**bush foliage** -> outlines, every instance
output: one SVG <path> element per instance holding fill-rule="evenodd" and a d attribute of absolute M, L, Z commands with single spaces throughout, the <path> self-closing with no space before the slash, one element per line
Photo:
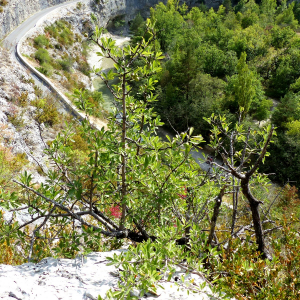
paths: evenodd
<path fill-rule="evenodd" d="M 233 9 L 228 0 L 216 10 L 199 7 L 188 7 L 172 0 L 166 4 L 160 3 L 151 9 L 151 18 L 155 24 L 157 35 L 156 47 L 161 49 L 166 55 L 161 74 L 157 74 L 158 82 L 156 86 L 159 101 L 152 104 L 170 130 L 185 131 L 187 127 L 194 126 L 196 134 L 202 134 L 207 142 L 209 138 L 209 127 L 202 121 L 204 117 L 209 117 L 212 113 L 225 115 L 234 123 L 238 122 L 239 110 L 238 102 L 243 93 L 248 93 L 247 99 L 247 118 L 257 122 L 268 122 L 272 113 L 272 107 L 276 101 L 285 102 L 284 98 L 291 93 L 298 95 L 299 91 L 299 50 L 300 38 L 297 32 L 299 17 L 299 4 L 295 2 L 287 3 L 286 1 L 264 0 L 259 4 L 254 1 L 239 1 Z M 290 133 L 292 132 L 291 125 L 297 130 L 297 124 L 296 119 L 287 126 L 278 128 L 280 133 L 271 146 L 271 156 L 267 158 L 267 163 L 264 167 L 264 172 L 277 174 L 271 178 L 283 184 L 286 178 L 296 181 L 299 173 L 299 149 Z M 133 45 L 142 39 L 145 23 L 139 14 L 131 23 L 132 41 Z M 211 76 L 211 82 L 219 83 L 215 93 L 211 92 L 207 85 L 207 75 Z M 242 56 L 245 61 L 244 72 L 238 69 Z M 136 92 L 140 83 L 136 81 Z M 277 164 L 287 160 L 288 164 Z M 244 87 L 239 85 L 245 80 Z M 201 82 L 205 78 L 205 83 Z"/>
<path fill-rule="evenodd" d="M 293 92 L 287 94 L 271 118 L 279 126 L 278 137 L 270 123 L 263 127 L 253 126 L 251 109 L 258 108 L 265 98 L 261 79 L 253 68 L 256 58 L 267 53 L 268 49 L 259 36 L 254 40 L 254 28 L 260 20 L 294 28 L 296 21 L 292 17 L 294 5 L 287 6 L 283 3 L 275 13 L 276 3 L 271 0 L 263 0 L 260 8 L 254 1 L 240 2 L 234 13 L 228 3 L 217 12 L 194 8 L 188 12 L 186 5 L 180 6 L 174 0 L 165 5 L 161 3 L 152 12 L 152 19 L 143 24 L 148 31 L 136 40 L 137 44 L 127 45 L 121 50 L 111 38 L 103 38 L 103 29 L 97 28 L 91 40 L 99 47 L 98 55 L 108 57 L 114 61 L 115 68 L 106 73 L 95 70 L 112 91 L 116 104 L 114 112 L 110 115 L 107 129 L 97 129 L 86 119 L 75 131 L 72 123 L 48 145 L 46 152 L 53 163 L 46 175 L 46 182 L 38 185 L 27 171 L 18 179 L 14 179 L 9 188 L 0 188 L 1 207 L 13 210 L 26 206 L 29 215 L 45 222 L 23 228 L 17 221 L 7 225 L 0 214 L 0 241 L 3 261 L 16 262 L 25 257 L 30 261 L 37 261 L 53 252 L 58 257 L 69 257 L 109 248 L 120 247 L 125 239 L 129 242 L 128 251 L 110 259 L 110 263 L 118 267 L 120 280 L 118 288 L 107 293 L 107 299 L 132 299 L 130 292 L 137 288 L 140 299 L 149 291 L 155 294 L 161 280 L 168 281 L 191 292 L 200 293 L 207 284 L 218 299 L 295 299 L 299 298 L 300 276 L 299 200 L 296 188 L 288 184 L 277 190 L 269 197 L 269 178 L 258 171 L 270 154 L 268 150 L 273 138 L 280 139 L 297 134 L 293 129 L 298 119 L 297 95 Z M 191 104 L 198 108 L 207 125 L 205 132 L 209 145 L 214 152 L 215 159 L 204 158 L 201 169 L 191 155 L 204 140 L 201 135 L 193 135 L 193 128 L 189 127 L 174 137 L 166 136 L 164 141 L 157 134 L 158 128 L 163 125 L 154 108 L 161 111 L 176 102 L 177 113 L 185 108 L 184 104 Z M 220 49 L 230 47 L 230 61 L 226 68 L 220 63 L 209 73 L 198 72 L 197 57 L 197 33 L 203 34 L 200 41 L 213 40 L 219 45 L 210 50 L 223 62 Z M 101 94 L 93 93 L 78 88 L 73 94 L 76 105 L 88 115 L 92 115 L 102 98 Z M 50 104 L 44 99 L 35 100 L 37 117 L 50 113 L 49 119 L 53 120 Z M 222 27 L 213 30 L 219 24 L 227 24 L 228 28 L 238 27 L 241 32 L 237 36 Z M 192 36 L 184 34 L 176 40 L 177 32 L 198 26 Z M 196 284 L 192 274 L 204 277 L 204 284 Z M 226 86 L 228 90 L 222 101 L 216 100 Z M 204 60 L 207 70 L 213 55 L 207 55 Z M 20 244 L 18 253 L 14 253 L 10 245 Z M 224 113 L 220 107 L 225 102 L 231 102 Z M 171 59 L 164 57 L 161 49 L 171 53 Z M 182 278 L 174 278 L 179 267 L 182 271 Z M 189 96 L 202 95 L 199 102 Z M 204 115 L 202 109 L 209 108 L 209 116 Z M 74 228 L 75 220 L 81 227 L 80 231 Z M 118 83 L 111 86 L 110 81 L 116 78 Z M 170 46 L 175 40 L 178 46 L 174 49 Z M 219 77 L 228 75 L 228 83 Z M 191 21 L 192 26 L 185 27 L 186 21 Z M 296 140 L 289 142 L 298 148 Z M 161 26 L 167 30 L 156 31 Z M 204 88 L 200 82 L 208 83 Z M 232 41 L 227 43 L 228 34 Z"/>
<path fill-rule="evenodd" d="M 44 35 L 40 35 L 35 38 L 34 39 L 34 43 L 37 48 L 46 47 L 50 46 L 49 45 L 49 39 Z"/>
<path fill-rule="evenodd" d="M 49 97 L 45 99 L 37 99 L 31 102 L 31 105 L 36 106 L 35 119 L 38 123 L 44 123 L 45 125 L 52 126 L 60 122 L 59 115 L 56 105 L 53 99 Z"/>
<path fill-rule="evenodd" d="M 49 53 L 46 49 L 40 48 L 35 52 L 35 57 L 41 64 L 44 63 L 49 63 L 51 60 Z"/>

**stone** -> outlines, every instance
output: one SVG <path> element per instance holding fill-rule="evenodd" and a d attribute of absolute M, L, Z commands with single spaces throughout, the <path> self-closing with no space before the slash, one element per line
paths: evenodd
<path fill-rule="evenodd" d="M 45 145 L 41 138 L 40 132 L 37 124 L 33 118 L 34 112 L 36 108 L 30 105 L 30 102 L 36 98 L 34 91 L 33 84 L 29 82 L 30 78 L 25 69 L 21 66 L 19 64 L 13 63 L 13 59 L 6 50 L 0 47 L 0 73 L 6 81 L 0 81 L 0 146 L 9 149 L 13 154 L 24 153 L 31 164 L 31 166 L 27 166 L 30 172 L 34 173 L 36 181 L 41 182 L 45 180 L 33 169 L 39 164 L 43 166 L 46 170 L 47 160 L 44 153 Z M 27 107 L 19 107 L 16 100 L 23 92 L 27 93 Z M 23 125 L 18 128 L 9 121 L 9 117 L 13 117 L 14 115 L 18 115 L 18 118 L 22 119 Z M 54 132 L 49 139 L 54 138 L 56 134 Z"/>
<path fill-rule="evenodd" d="M 20 266 L 0 265 L 0 299 L 7 299 L 38 300 L 45 299 L 49 300 L 54 299 L 73 300 L 98 299 L 98 295 L 104 298 L 108 290 L 117 288 L 119 279 L 115 274 L 118 272 L 114 266 L 107 266 L 108 261 L 107 258 L 125 251 L 126 249 L 113 250 L 115 251 L 106 252 L 90 253 L 85 258 L 78 257 L 74 259 L 62 259 L 46 258 L 36 264 L 32 263 L 26 263 Z M 169 282 L 164 280 L 160 283 L 164 289 L 158 288 L 157 295 L 152 293 L 148 293 L 143 297 L 148 299 L 171 300 L 204 300 L 213 299 L 210 288 L 206 286 L 201 293 L 195 294 L 191 292 L 188 296 L 187 288 L 179 288 L 175 283 L 175 277 L 180 277 L 184 273 L 178 273 L 173 276 Z M 204 282 L 200 276 L 192 274 L 187 279 L 194 278 L 194 283 L 198 284 Z M 139 296 L 141 292 L 134 288 L 131 292 L 131 296 Z"/>

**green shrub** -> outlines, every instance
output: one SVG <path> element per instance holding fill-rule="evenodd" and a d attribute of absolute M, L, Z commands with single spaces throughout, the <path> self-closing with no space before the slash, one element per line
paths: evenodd
<path fill-rule="evenodd" d="M 7 0 L 0 0 L 0 13 L 2 13 L 4 11 L 3 6 L 5 6 L 9 3 L 8 2 Z"/>
<path fill-rule="evenodd" d="M 35 106 L 37 108 L 36 112 L 35 119 L 38 123 L 43 123 L 46 125 L 52 126 L 58 123 L 59 123 L 59 114 L 54 102 L 52 98 L 47 98 L 45 99 L 37 99 L 31 102 L 31 105 Z"/>
<path fill-rule="evenodd" d="M 89 65 L 85 59 L 80 59 L 76 60 L 78 64 L 78 70 L 87 76 L 91 76 L 90 75 L 91 70 Z"/>
<path fill-rule="evenodd" d="M 47 26 L 45 27 L 44 31 L 54 38 L 56 38 L 58 35 L 58 30 L 55 24 L 51 24 L 53 25 Z"/>
<path fill-rule="evenodd" d="M 86 41 L 85 40 L 82 44 L 82 55 L 85 57 L 87 57 L 89 48 L 89 43 Z"/>
<path fill-rule="evenodd" d="M 49 63 L 51 60 L 50 56 L 47 50 L 42 48 L 39 48 L 35 53 L 35 55 L 34 55 L 36 59 L 41 63 L 39 64 L 45 63 Z"/>
<path fill-rule="evenodd" d="M 59 44 L 55 44 L 54 48 L 55 46 L 55 49 L 59 50 L 62 50 L 62 46 Z"/>
<path fill-rule="evenodd" d="M 280 235 L 274 236 L 271 242 L 274 250 L 273 260 L 271 262 L 262 260 L 255 251 L 255 245 L 251 245 L 249 236 L 248 235 L 242 245 L 240 241 L 236 240 L 232 243 L 233 250 L 230 254 L 228 250 L 223 249 L 222 254 L 223 260 L 216 266 L 214 270 L 216 274 L 220 274 L 216 280 L 218 287 L 224 291 L 229 296 L 239 299 L 299 299 L 298 294 L 300 283 L 299 277 L 300 271 L 299 265 L 300 257 L 299 253 L 300 247 L 300 241 L 295 229 L 290 227 L 285 224 L 281 224 L 283 228 Z"/>
<path fill-rule="evenodd" d="M 66 89 L 70 91 L 72 91 L 74 87 L 73 83 L 68 80 L 63 80 L 61 83 L 62 86 Z"/>
<path fill-rule="evenodd" d="M 28 102 L 27 103 L 28 93 L 27 91 L 25 92 L 21 92 L 23 93 L 19 96 L 18 101 L 20 106 L 23 107 L 27 106 Z"/>
<path fill-rule="evenodd" d="M 66 28 L 59 34 L 58 38 L 58 42 L 62 44 L 63 45 L 72 45 L 74 42 L 73 32 L 70 29 Z"/>
<path fill-rule="evenodd" d="M 296 34 L 290 27 L 288 27 L 282 28 L 278 26 L 274 26 L 271 31 L 271 44 L 277 49 L 283 48 L 289 46 L 294 36 L 295 38 Z"/>
<path fill-rule="evenodd" d="M 28 83 L 34 84 L 34 79 L 30 77 L 28 79 L 24 76 L 22 74 L 21 80 L 22 78 L 23 83 L 25 83 L 30 84 Z"/>
<path fill-rule="evenodd" d="M 65 59 L 59 60 L 58 62 L 61 67 L 64 71 L 70 72 L 72 67 L 73 63 L 71 58 L 67 58 Z"/>
<path fill-rule="evenodd" d="M 71 24 L 66 21 L 62 20 L 57 21 L 51 25 L 46 27 L 44 31 L 54 38 L 62 45 L 72 45 L 74 42 L 74 34 L 71 29 Z M 59 47 L 56 44 L 55 47 Z"/>
<path fill-rule="evenodd" d="M 51 61 L 51 65 L 54 69 L 58 70 L 62 70 L 62 69 L 61 65 L 60 65 L 58 60 L 53 60 Z"/>
<path fill-rule="evenodd" d="M 35 38 L 34 39 L 34 43 L 37 48 L 40 48 L 44 46 L 47 47 L 49 46 L 49 39 L 44 35 L 40 35 Z"/>
<path fill-rule="evenodd" d="M 64 20 L 60 19 L 62 20 L 59 20 L 54 23 L 58 28 L 60 30 L 64 29 L 65 28 L 69 28 L 70 30 L 71 26 L 71 25 L 68 21 Z"/>
<path fill-rule="evenodd" d="M 81 43 L 82 41 L 82 39 L 80 35 L 76 33 L 75 36 L 75 41 Z"/>
<path fill-rule="evenodd" d="M 73 137 L 72 135 L 72 139 L 69 139 L 66 143 L 66 145 L 70 147 L 73 150 L 77 150 L 80 152 L 87 152 L 88 150 L 88 144 L 87 140 L 84 139 L 84 135 L 80 129 L 80 127 L 76 127 L 75 125 L 74 132 L 75 130 Z"/>
<path fill-rule="evenodd" d="M 38 67 L 36 68 L 38 71 L 46 76 L 51 76 L 53 71 L 53 69 L 52 65 L 51 65 L 47 63 L 43 63 L 42 62 L 41 67 Z"/>
<path fill-rule="evenodd" d="M 143 18 L 140 13 L 138 13 L 130 25 L 130 31 L 135 32 L 141 27 L 143 26 L 144 28 L 144 23 L 145 23 Z"/>
<path fill-rule="evenodd" d="M 22 115 L 21 115 L 16 112 L 17 113 L 13 113 L 8 116 L 8 121 L 17 128 L 20 128 L 24 126 L 24 121 L 22 117 Z"/>
<path fill-rule="evenodd" d="M 43 93 L 42 89 L 39 87 L 35 85 L 34 88 L 34 92 L 37 98 L 38 96 L 38 98 L 42 97 Z"/>
<path fill-rule="evenodd" d="M 13 174 L 15 174 L 21 170 L 23 166 L 27 164 L 28 162 L 26 158 L 24 153 L 19 153 L 15 155 L 11 152 L 11 148 L 6 146 L 6 141 L 5 143 L 6 138 L 2 137 L 2 135 L 8 136 L 9 132 L 7 130 L 8 125 L 4 125 L 0 126 L 0 143 L 1 141 L 0 148 L 0 187 L 4 187 L 9 181 Z M 1 260 L 1 254 L 0 256 L 0 262 Z M 1 203 L 1 198 L 0 201 Z"/>
<path fill-rule="evenodd" d="M 117 29 L 124 26 L 125 25 L 125 21 L 124 16 L 118 16 L 111 21 L 112 22 L 111 26 L 116 29 Z"/>
<path fill-rule="evenodd" d="M 81 10 L 83 8 L 83 4 L 80 2 L 78 2 L 76 6 L 77 11 L 78 10 Z"/>
<path fill-rule="evenodd" d="M 21 254 L 15 244 L 14 246 L 14 241 L 7 243 L 5 240 L 4 242 L 0 244 L 0 264 L 15 265 L 19 265 L 26 262 L 26 260 Z M 0 227 L 2 227 L 7 226 L 4 218 L 3 217 L 3 213 L 4 212 L 0 211 Z M 3 10 L 2 6 L 0 6 L 0 12 L 4 11 Z"/>

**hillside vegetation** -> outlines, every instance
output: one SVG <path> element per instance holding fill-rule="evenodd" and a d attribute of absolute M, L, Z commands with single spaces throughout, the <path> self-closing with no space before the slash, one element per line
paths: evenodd
<path fill-rule="evenodd" d="M 88 54 L 90 50 L 88 36 L 93 30 L 94 26 L 89 17 L 91 10 L 87 5 L 78 2 L 76 6 L 68 12 L 68 16 L 61 15 L 50 22 L 44 22 L 28 37 L 21 47 L 22 55 L 28 59 L 30 64 L 36 68 L 41 73 L 49 78 L 55 86 L 81 109 L 76 97 L 76 91 L 80 90 L 84 90 L 86 95 L 94 105 L 93 116 L 103 118 L 106 114 L 102 108 L 103 97 L 101 93 L 97 91 L 92 91 L 91 68 L 87 62 Z"/>
<path fill-rule="evenodd" d="M 106 72 L 95 70 L 96 74 L 107 84 L 117 104 L 114 111 L 109 115 L 107 129 L 96 130 L 87 119 L 78 126 L 67 124 L 54 140 L 47 143 L 45 151 L 49 158 L 49 168 L 42 170 L 46 179 L 39 184 L 27 170 L 19 177 L 14 175 L 0 190 L 1 207 L 14 213 L 14 217 L 9 223 L 0 215 L 0 251 L 2 262 L 19 263 L 23 261 L 36 262 L 48 256 L 72 258 L 79 254 L 85 255 L 93 251 L 103 251 L 128 246 L 128 251 L 110 258 L 110 262 L 119 269 L 119 287 L 107 293 L 106 299 L 141 299 L 148 291 L 156 295 L 160 282 L 170 282 L 189 293 L 199 294 L 207 284 L 217 299 L 298 299 L 300 287 L 300 245 L 299 228 L 300 208 L 297 188 L 288 183 L 278 188 L 271 186 L 269 176 L 261 172 L 261 168 L 271 168 L 272 152 L 281 140 L 297 133 L 297 109 L 298 105 L 297 74 L 297 24 L 295 4 L 277 6 L 273 0 L 264 0 L 260 6 L 252 1 L 245 3 L 241 2 L 233 9 L 228 1 L 217 11 L 180 6 L 174 0 L 151 9 L 151 18 L 145 21 L 138 15 L 131 25 L 133 36 L 131 44 L 120 48 L 113 39 L 103 37 L 104 29 L 96 27 L 90 39 L 99 49 L 98 56 L 112 59 L 115 68 Z M 207 169 L 203 170 L 190 154 L 206 142 L 220 160 L 204 158 Z M 81 108 L 88 115 L 92 114 L 95 106 L 85 90 L 79 89 L 75 93 Z M 36 37 L 37 50 L 47 58 L 40 66 L 51 61 L 45 53 L 53 39 L 59 38 L 62 28 L 56 37 Z M 174 138 L 167 136 L 164 141 L 157 134 L 158 127 L 163 125 L 161 118 L 178 132 Z M 271 102 L 267 97 L 276 97 L 281 101 L 274 113 L 270 115 Z M 16 217 L 19 210 L 27 213 L 29 221 L 21 222 Z M 44 107 L 45 101 L 41 99 L 32 101 L 37 110 Z M 287 111 L 293 102 L 295 109 Z M 178 270 L 183 274 L 180 278 L 176 275 Z M 205 283 L 200 283 L 195 277 L 203 279 Z"/>

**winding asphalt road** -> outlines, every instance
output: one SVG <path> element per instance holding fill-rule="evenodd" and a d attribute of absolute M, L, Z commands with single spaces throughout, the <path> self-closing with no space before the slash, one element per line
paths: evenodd
<path fill-rule="evenodd" d="M 32 28 L 33 28 L 40 19 L 47 14 L 52 11 L 59 7 L 62 7 L 67 6 L 73 3 L 80 2 L 84 2 L 79 0 L 74 0 L 76 1 L 70 1 L 54 6 L 48 8 L 36 13 L 30 17 L 22 23 L 6 37 L 3 41 L 4 46 L 9 50 L 13 52 L 19 40 Z"/>
<path fill-rule="evenodd" d="M 16 47 L 21 38 L 31 29 L 35 26 L 40 19 L 52 11 L 60 7 L 65 7 L 71 4 L 79 2 L 89 2 L 86 0 L 85 1 L 79 0 L 74 0 L 72 1 L 65 2 L 55 6 L 50 7 L 36 13 L 27 19 L 22 23 L 7 36 L 2 42 L 4 47 L 11 53 L 11 57 L 23 67 L 27 69 L 26 67 L 19 58 L 16 49 Z M 29 73 L 34 80 L 36 85 L 40 87 L 44 92 L 51 92 L 51 89 L 39 78 L 35 74 Z M 66 109 L 64 104 L 62 102 L 63 108 L 59 111 L 63 113 Z"/>
<path fill-rule="evenodd" d="M 83 2 L 80 0 L 76 0 L 74 1 L 70 1 L 54 6 L 48 8 L 36 13 L 27 19 L 22 23 L 7 36 L 3 41 L 3 46 L 10 52 L 12 57 L 23 67 L 26 68 L 21 61 L 18 56 L 16 52 L 16 47 L 21 38 L 31 29 L 35 26 L 38 21 L 47 14 L 59 7 L 64 7 L 74 3 Z M 38 77 L 31 73 L 31 75 L 35 82 L 45 93 L 50 91 L 48 87 Z"/>

